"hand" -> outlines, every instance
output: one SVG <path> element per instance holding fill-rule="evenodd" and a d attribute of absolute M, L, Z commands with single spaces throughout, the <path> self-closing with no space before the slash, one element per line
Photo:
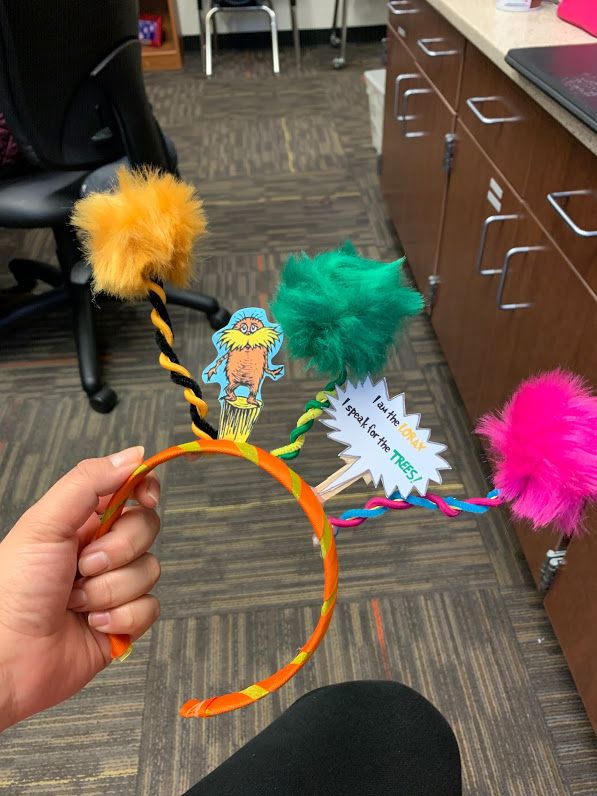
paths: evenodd
<path fill-rule="evenodd" d="M 143 634 L 159 616 L 159 603 L 149 593 L 159 578 L 160 570 L 158 560 L 148 552 L 159 530 L 159 518 L 154 509 L 159 499 L 159 480 L 151 475 L 138 485 L 134 497 L 140 505 L 126 509 L 109 533 L 95 541 L 90 541 L 99 527 L 99 516 L 114 493 L 143 459 L 143 448 L 136 447 L 102 458 L 83 461 L 63 477 L 33 506 L 22 516 L 0 545 L 0 730 L 75 694 L 111 661 L 110 644 L 106 633 L 129 634 L 133 641 Z"/>
<path fill-rule="evenodd" d="M 216 372 L 216 368 L 212 368 L 212 369 L 208 371 L 207 376 L 208 381 L 209 381 L 214 377 Z"/>

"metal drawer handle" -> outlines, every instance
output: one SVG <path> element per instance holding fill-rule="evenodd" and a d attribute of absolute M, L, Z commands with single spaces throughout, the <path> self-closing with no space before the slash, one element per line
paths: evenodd
<path fill-rule="evenodd" d="M 405 138 L 418 138 L 428 135 L 428 133 L 424 131 L 407 131 L 407 122 L 414 120 L 417 116 L 407 114 L 408 100 L 412 95 L 428 94 L 432 93 L 432 90 L 428 88 L 414 88 L 405 90 L 402 100 L 402 112 L 400 119 L 402 126 L 402 132 Z"/>
<path fill-rule="evenodd" d="M 566 212 L 557 200 L 561 198 L 567 198 L 576 195 L 594 195 L 594 192 L 590 190 L 575 190 L 573 191 L 564 191 L 548 193 L 547 198 L 549 202 L 556 211 L 561 217 L 570 229 L 574 231 L 576 235 L 587 238 L 597 237 L 597 230 L 586 230 L 578 226 Z"/>
<path fill-rule="evenodd" d="M 484 124 L 489 125 L 520 121 L 523 117 L 519 116 L 501 117 L 491 118 L 486 116 L 480 112 L 475 103 L 480 102 L 493 102 L 497 101 L 504 102 L 503 98 L 498 96 L 490 96 L 488 97 L 471 97 L 466 100 L 466 104 L 477 118 Z"/>
<path fill-rule="evenodd" d="M 421 75 L 418 73 L 404 73 L 398 75 L 395 80 L 394 103 L 394 116 L 397 121 L 403 121 L 402 116 L 398 112 L 399 99 L 400 91 L 400 84 L 404 81 L 417 78 L 420 79 Z"/>
<path fill-rule="evenodd" d="M 417 40 L 417 45 L 427 56 L 432 58 L 439 57 L 457 55 L 460 51 L 456 49 L 440 50 L 432 50 L 427 47 L 428 44 L 445 42 L 446 38 L 422 38 Z"/>
<path fill-rule="evenodd" d="M 501 215 L 492 215 L 487 217 L 483 223 L 476 264 L 476 269 L 479 274 L 485 276 L 500 274 L 503 269 L 483 269 L 482 264 L 487 237 L 489 228 L 492 223 L 510 220 L 517 220 L 520 216 L 516 214 L 503 214 Z"/>
<path fill-rule="evenodd" d="M 532 302 L 524 303 L 514 303 L 504 304 L 503 299 L 508 271 L 510 262 L 513 256 L 520 254 L 525 254 L 536 251 L 545 251 L 545 247 L 541 246 L 520 246 L 509 249 L 505 256 L 496 298 L 496 302 L 498 309 L 505 310 L 514 310 L 532 307 Z"/>
<path fill-rule="evenodd" d="M 420 9 L 416 8 L 411 8 L 399 9 L 394 6 L 403 5 L 410 5 L 412 0 L 391 0 L 387 4 L 388 9 L 393 15 L 400 16 L 410 14 L 415 14 L 420 12 Z"/>

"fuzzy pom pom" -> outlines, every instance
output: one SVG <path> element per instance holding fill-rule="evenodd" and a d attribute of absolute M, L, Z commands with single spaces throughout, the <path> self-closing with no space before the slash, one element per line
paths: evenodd
<path fill-rule="evenodd" d="M 111 193 L 94 193 L 77 202 L 71 219 L 79 234 L 86 256 L 93 268 L 93 289 L 125 299 L 138 299 L 147 295 L 146 280 L 153 279 L 167 281 L 182 287 L 188 284 L 192 272 L 191 257 L 194 240 L 206 231 L 206 222 L 202 209 L 202 204 L 195 194 L 194 188 L 167 174 L 148 169 L 132 172 L 121 166 L 117 173 L 118 187 Z"/>
<path fill-rule="evenodd" d="M 597 500 L 597 399 L 579 376 L 559 369 L 533 377 L 522 383 L 499 415 L 485 415 L 476 430 L 489 439 L 491 455 L 495 460 L 495 484 L 505 499 L 512 502 L 514 517 L 530 520 L 536 530 L 554 522 L 566 536 L 572 536 L 580 532 L 583 511 L 588 502 Z"/>
<path fill-rule="evenodd" d="M 352 245 L 348 242 L 341 250 L 320 253 L 311 259 L 304 253 L 289 258 L 282 273 L 279 289 L 271 305 L 272 312 L 284 330 L 289 352 L 292 357 L 307 360 L 307 367 L 316 369 L 320 374 L 336 376 L 346 370 L 357 379 L 379 372 L 384 366 L 390 349 L 407 318 L 420 312 L 425 304 L 422 296 L 406 284 L 402 271 L 402 261 L 383 263 L 360 257 Z"/>

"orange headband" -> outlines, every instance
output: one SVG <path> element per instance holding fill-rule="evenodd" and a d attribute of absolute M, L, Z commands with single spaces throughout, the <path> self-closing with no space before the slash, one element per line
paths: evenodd
<path fill-rule="evenodd" d="M 109 531 L 121 514 L 128 499 L 137 485 L 157 466 L 172 459 L 189 454 L 222 454 L 246 459 L 271 475 L 291 493 L 305 513 L 320 544 L 324 571 L 324 583 L 323 600 L 320 617 L 311 636 L 291 661 L 271 676 L 240 691 L 201 700 L 191 698 L 179 709 L 183 717 L 207 717 L 235 710 L 248 705 L 279 689 L 301 669 L 314 652 L 325 635 L 331 620 L 336 601 L 338 580 L 338 563 L 334 537 L 323 508 L 313 489 L 281 460 L 267 452 L 250 444 L 219 439 L 213 440 L 200 439 L 168 448 L 148 459 L 133 472 L 127 481 L 113 496 L 101 519 L 97 539 Z M 130 638 L 123 635 L 111 635 L 112 657 L 124 657 L 130 649 Z"/>

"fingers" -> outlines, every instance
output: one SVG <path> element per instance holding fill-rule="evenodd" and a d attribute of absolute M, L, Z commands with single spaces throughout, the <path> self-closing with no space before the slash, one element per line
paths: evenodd
<path fill-rule="evenodd" d="M 152 510 L 140 507 L 133 507 L 126 510 L 113 527 L 110 533 L 90 543 L 82 549 L 78 563 L 79 572 L 83 576 L 88 577 L 97 575 L 126 565 L 132 562 L 150 549 L 160 529 L 160 520 L 158 514 Z"/>
<path fill-rule="evenodd" d="M 133 498 L 141 505 L 147 508 L 152 509 L 158 505 L 160 498 L 161 487 L 160 482 L 157 476 L 153 474 L 149 474 L 145 479 L 138 484 L 133 493 Z"/>
<path fill-rule="evenodd" d="M 137 485 L 131 497 L 143 506 L 149 509 L 155 508 L 159 501 L 161 489 L 159 479 L 154 475 L 148 475 L 144 480 Z M 91 544 L 99 531 L 100 527 L 100 517 L 107 507 L 111 496 L 106 496 L 99 499 L 97 513 L 93 513 L 77 532 L 80 550 Z M 101 570 L 97 569 L 95 572 L 89 571 L 82 574 L 88 575 L 95 574 Z M 131 511 L 128 507 L 125 512 Z"/>
<path fill-rule="evenodd" d="M 146 632 L 159 617 L 160 613 L 159 601 L 152 595 L 146 594 L 126 604 L 107 611 L 95 612 L 90 613 L 88 617 L 89 625 L 103 633 L 128 634 L 133 642 Z"/>
<path fill-rule="evenodd" d="M 159 531 L 160 521 L 156 512 L 142 506 L 127 508 L 110 533 L 86 546 L 82 551 L 79 561 L 79 570 L 84 577 L 76 583 L 71 593 L 68 607 L 77 612 L 88 611 L 88 623 L 94 629 L 103 633 L 127 634 L 135 641 L 155 622 L 159 615 L 159 604 L 156 598 L 148 593 L 159 579 L 160 569 L 158 560 L 147 552 L 153 543 Z M 156 479 L 139 499 L 153 502 L 159 495 L 159 483 Z"/>
<path fill-rule="evenodd" d="M 131 563 L 112 571 L 78 581 L 73 590 L 67 607 L 72 610 L 79 611 L 102 611 L 124 605 L 149 592 L 158 581 L 160 574 L 160 566 L 157 558 L 149 553 L 145 553 Z"/>
<path fill-rule="evenodd" d="M 88 623 L 93 629 L 105 633 L 128 634 L 134 642 L 159 618 L 159 604 L 156 598 L 148 593 L 158 580 L 160 573 L 159 563 L 155 557 L 147 552 L 155 540 L 160 528 L 160 519 L 156 512 L 143 506 L 127 508 L 109 533 L 86 546 L 81 553 L 78 566 L 83 578 L 78 581 L 72 591 L 68 607 L 77 612 L 88 611 Z M 159 481 L 153 479 L 146 490 L 137 496 L 140 500 L 154 504 L 159 495 Z"/>
<path fill-rule="evenodd" d="M 27 521 L 20 524 L 24 533 L 35 539 L 40 537 L 49 542 L 58 542 L 72 537 L 97 509 L 99 498 L 112 493 L 117 490 L 131 473 L 142 462 L 144 451 L 139 445 L 103 458 L 89 459 L 81 462 L 54 485 L 26 514 Z"/>
<path fill-rule="evenodd" d="M 154 508 L 159 502 L 161 488 L 158 477 L 154 474 L 150 473 L 143 480 L 138 483 L 130 497 L 148 508 Z M 105 511 L 111 499 L 112 495 L 108 495 L 99 498 L 96 513 L 100 515 Z"/>

